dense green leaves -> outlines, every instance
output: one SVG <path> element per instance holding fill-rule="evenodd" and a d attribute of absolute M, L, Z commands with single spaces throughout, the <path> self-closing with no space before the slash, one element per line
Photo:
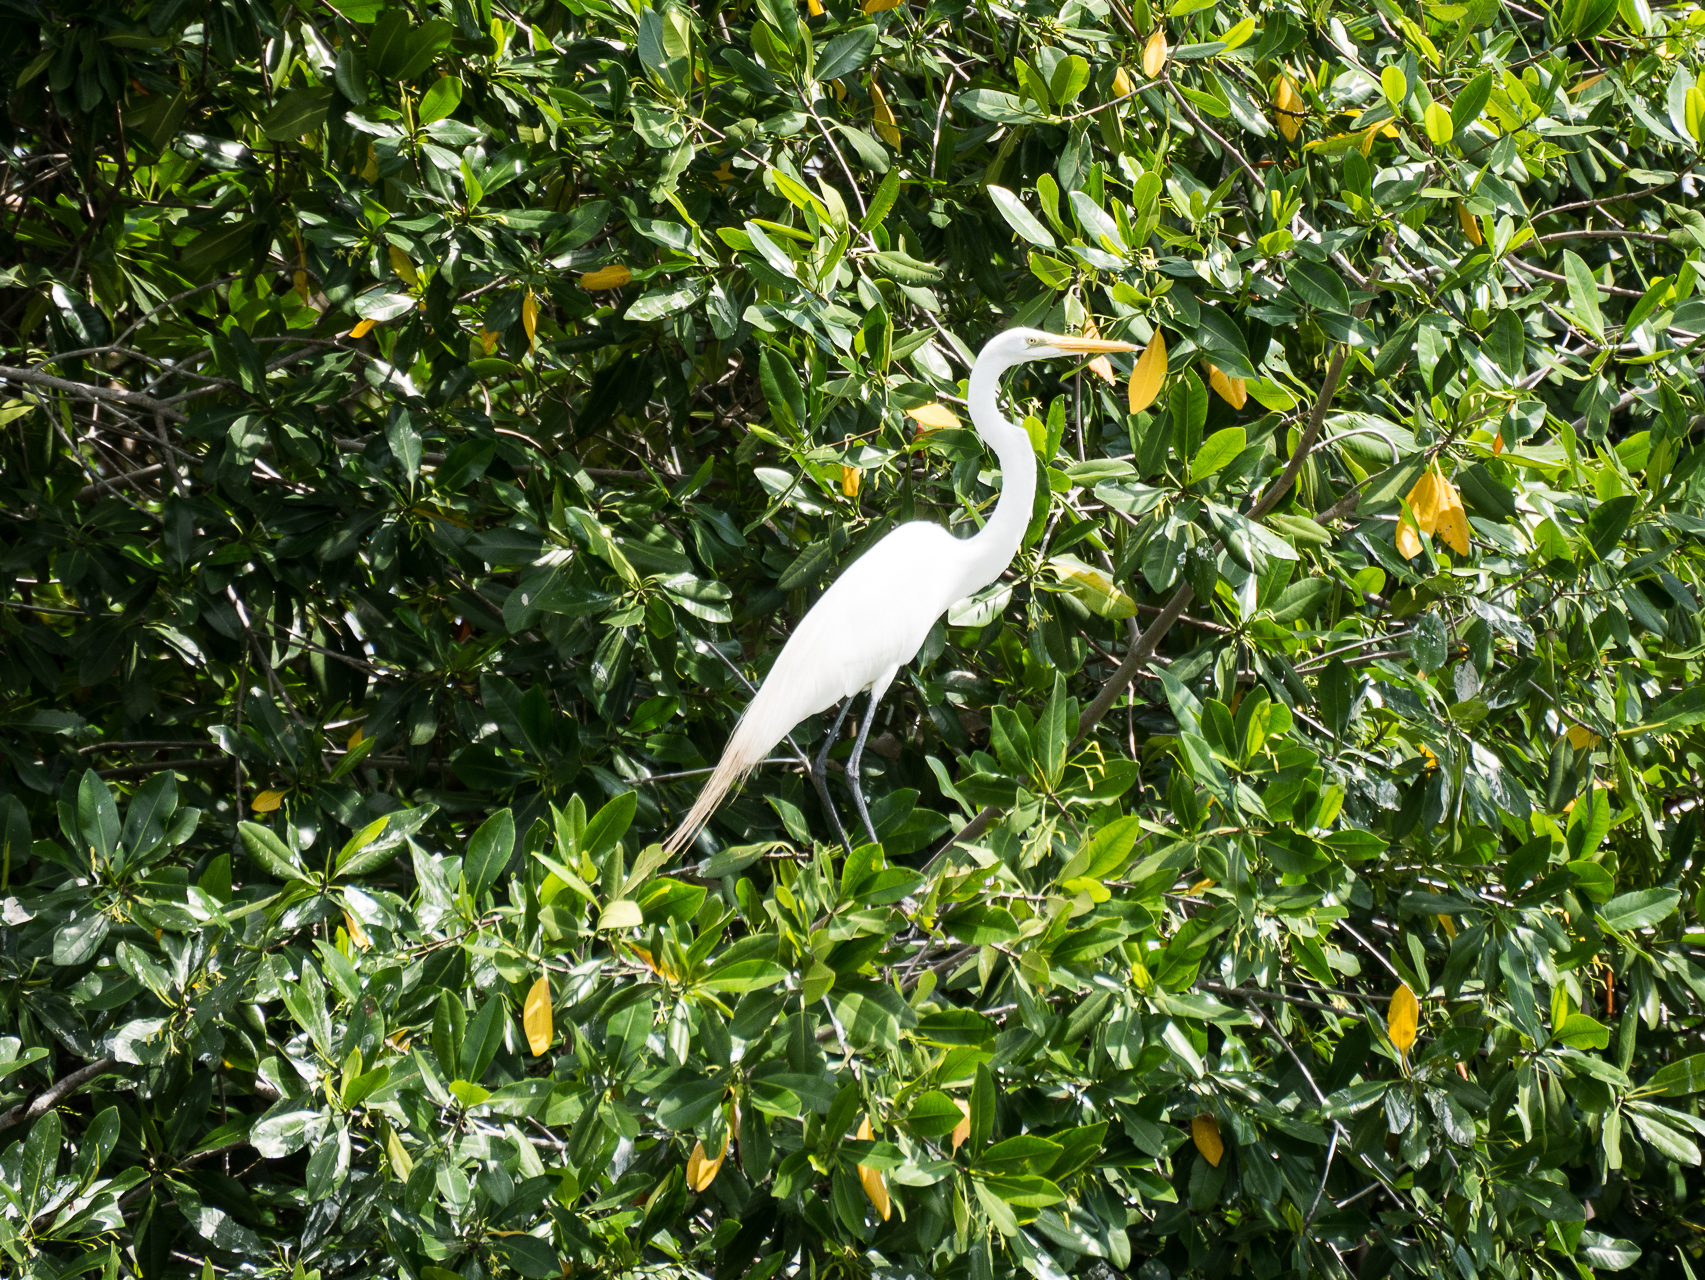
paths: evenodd
<path fill-rule="evenodd" d="M 682 4 L 97 2 L 9 10 L 0 271 L 0 480 L 6 524 L 0 615 L 0 1249 L 20 1276 L 677 1276 L 1507 1276 L 1696 1270 L 1701 1092 L 1701 387 L 1705 221 L 1692 207 L 1702 120 L 1700 13 L 1601 0 L 1552 7 L 1275 5 Z M 938 625 L 877 712 L 863 766 L 878 843 L 846 851 L 797 760 L 834 721 L 807 721 L 718 816 L 682 866 L 660 850 L 786 635 L 835 574 L 901 520 L 978 528 L 1003 482 L 962 409 L 975 350 L 1011 324 L 1120 338 L 1164 356 L 1158 393 L 1127 398 L 1134 355 L 1009 374 L 1002 403 L 1036 446 L 1037 500 L 1009 572 Z"/>

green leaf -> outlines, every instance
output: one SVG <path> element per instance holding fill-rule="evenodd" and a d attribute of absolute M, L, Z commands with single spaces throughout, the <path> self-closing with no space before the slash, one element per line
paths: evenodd
<path fill-rule="evenodd" d="M 260 122 L 261 130 L 267 137 L 276 141 L 291 141 L 317 130 L 325 123 L 333 92 L 331 86 L 317 86 L 309 88 L 295 88 L 286 92 Z"/>
<path fill-rule="evenodd" d="M 287 880 L 309 880 L 308 875 L 301 867 L 292 851 L 269 829 L 256 823 L 244 821 L 238 824 L 239 837 L 248 855 L 269 873 Z"/>
<path fill-rule="evenodd" d="M 1572 251 L 1565 250 L 1562 255 L 1568 293 L 1573 314 L 1594 338 L 1602 341 L 1604 336 L 1604 322 L 1599 308 L 1597 280 L 1582 259 Z"/>
<path fill-rule="evenodd" d="M 815 74 L 819 81 L 828 82 L 856 71 L 865 65 L 876 46 L 879 32 L 874 24 L 866 24 L 841 33 L 831 39 L 817 56 Z"/>
<path fill-rule="evenodd" d="M 489 817 L 469 839 L 464 869 L 470 895 L 477 900 L 493 887 L 508 864 L 514 849 L 515 829 L 512 811 L 503 809 Z"/>
<path fill-rule="evenodd" d="M 1606 928 L 1619 931 L 1630 931 L 1654 926 L 1674 914 L 1682 896 L 1677 889 L 1651 888 L 1621 894 L 1598 908 L 1599 921 Z"/>
<path fill-rule="evenodd" d="M 460 105 L 463 94 L 463 83 L 458 77 L 446 75 L 439 78 L 421 99 L 417 113 L 418 123 L 423 126 L 448 117 L 454 113 Z"/>
<path fill-rule="evenodd" d="M 1189 470 L 1189 483 L 1195 484 L 1229 465 L 1243 450 L 1247 442 L 1246 431 L 1241 427 L 1229 427 L 1216 432 L 1204 441 L 1191 460 Z"/>
<path fill-rule="evenodd" d="M 1052 235 L 1029 211 L 1018 197 L 1006 189 L 991 185 L 986 189 L 997 210 L 1018 235 L 1032 244 L 1051 250 L 1056 248 L 1056 243 Z"/>

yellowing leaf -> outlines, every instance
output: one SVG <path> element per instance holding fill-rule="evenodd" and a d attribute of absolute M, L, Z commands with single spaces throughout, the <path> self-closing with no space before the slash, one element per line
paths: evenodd
<path fill-rule="evenodd" d="M 1287 141 L 1293 141 L 1300 131 L 1302 122 L 1301 117 L 1305 105 L 1294 83 L 1287 75 L 1281 74 L 1275 96 L 1279 129 Z"/>
<path fill-rule="evenodd" d="M 1567 738 L 1572 747 L 1578 750 L 1590 747 L 1597 747 L 1601 741 L 1600 737 L 1583 726 L 1577 724 L 1570 727 L 1567 732 Z"/>
<path fill-rule="evenodd" d="M 939 403 L 931 403 L 907 411 L 908 415 L 921 427 L 926 427 L 932 430 L 956 428 L 960 421 L 954 413 Z"/>
<path fill-rule="evenodd" d="M 968 1103 L 960 1099 L 954 1099 L 955 1104 L 961 1112 L 961 1120 L 950 1133 L 950 1152 L 956 1155 L 957 1149 L 970 1137 L 970 1109 Z"/>
<path fill-rule="evenodd" d="M 836 78 L 831 83 L 831 87 L 837 101 L 845 102 L 848 92 L 846 88 L 844 80 L 840 78 Z"/>
<path fill-rule="evenodd" d="M 807 0 L 807 4 L 808 14 L 813 17 L 820 16 L 825 12 L 818 0 Z"/>
<path fill-rule="evenodd" d="M 1157 29 L 1145 44 L 1141 57 L 1141 67 L 1144 75 L 1151 79 L 1158 77 L 1164 69 L 1169 50 L 1163 29 Z"/>
<path fill-rule="evenodd" d="M 535 1057 L 544 1054 L 550 1047 L 554 1038 L 552 996 L 548 974 L 542 974 L 530 989 L 524 1003 L 523 1024 L 531 1052 Z"/>
<path fill-rule="evenodd" d="M 371 182 L 378 179 L 379 173 L 376 161 L 376 153 L 375 148 L 371 143 L 367 149 L 365 161 L 360 175 L 363 181 Z"/>
<path fill-rule="evenodd" d="M 625 265 L 613 264 L 582 275 L 579 280 L 580 288 L 589 291 L 606 290 L 620 288 L 632 280 L 632 272 Z"/>
<path fill-rule="evenodd" d="M 1193 1142 L 1200 1153 L 1212 1166 L 1218 1167 L 1224 1155 L 1224 1144 L 1215 1118 L 1209 1115 L 1199 1115 L 1191 1121 L 1191 1130 Z"/>
<path fill-rule="evenodd" d="M 1454 940 L 1457 936 L 1458 930 L 1450 916 L 1443 914 L 1438 914 L 1436 917 L 1441 927 L 1450 939 Z"/>
<path fill-rule="evenodd" d="M 1393 1045 L 1405 1056 L 1417 1038 L 1419 1011 L 1419 1003 L 1415 995 L 1406 985 L 1401 985 L 1390 1001 L 1388 1010 L 1387 1033 Z"/>
<path fill-rule="evenodd" d="M 372 944 L 371 938 L 365 930 L 362 924 L 352 913 L 347 911 L 343 913 L 346 931 L 352 943 L 357 947 L 363 950 L 370 948 Z"/>
<path fill-rule="evenodd" d="M 1441 146 L 1452 139 L 1454 131 L 1454 125 L 1449 111 L 1440 103 L 1435 101 L 1426 108 L 1423 122 L 1425 131 L 1430 141 L 1436 146 Z"/>
<path fill-rule="evenodd" d="M 1420 536 L 1414 527 L 1404 520 L 1398 527 L 1395 542 L 1399 555 L 1406 559 L 1412 559 L 1420 554 L 1422 547 Z"/>
<path fill-rule="evenodd" d="M 363 729 L 361 725 L 357 725 L 348 739 L 346 743 L 346 750 L 353 750 L 364 738 Z"/>
<path fill-rule="evenodd" d="M 382 1122 L 385 1126 L 385 1150 L 392 1171 L 399 1180 L 406 1182 L 412 1172 L 413 1166 L 412 1159 L 395 1131 L 386 1122 Z"/>
<path fill-rule="evenodd" d="M 1126 97 L 1135 92 L 1135 87 L 1123 65 L 1116 68 L 1112 82 L 1112 90 L 1115 97 Z"/>
<path fill-rule="evenodd" d="M 714 1159 L 708 1158 L 701 1141 L 696 1143 L 687 1163 L 686 1176 L 687 1185 L 695 1192 L 702 1193 L 714 1182 L 726 1156 L 730 1143 L 730 1136 L 725 1132 L 722 1148 Z"/>
<path fill-rule="evenodd" d="M 891 1215 L 891 1200 L 883 1178 L 879 1171 L 861 1164 L 858 1168 L 858 1176 L 863 1189 L 883 1221 L 888 1221 Z M 864 1117 L 856 1134 L 860 1140 L 869 1140 L 874 1136 L 868 1117 Z"/>
<path fill-rule="evenodd" d="M 1117 381 L 1110 360 L 1104 356 L 1098 356 L 1088 363 L 1089 370 L 1111 385 Z M 1093 320 L 1086 321 L 1082 335 L 1087 338 L 1100 338 L 1099 331 Z"/>
<path fill-rule="evenodd" d="M 1500 455 L 1503 450 L 1503 443 L 1500 430 L 1496 435 L 1492 447 L 1492 452 L 1494 456 Z"/>
<path fill-rule="evenodd" d="M 280 807 L 282 799 L 286 794 L 286 790 L 265 790 L 255 796 L 251 803 L 251 809 L 257 813 L 268 813 L 276 811 Z"/>
<path fill-rule="evenodd" d="M 524 330 L 531 350 L 535 344 L 535 340 L 539 311 L 538 305 L 533 291 L 529 287 L 523 300 L 521 317 Z"/>
<path fill-rule="evenodd" d="M 501 336 L 497 332 L 482 330 L 479 340 L 484 354 L 489 356 L 495 348 Z"/>
<path fill-rule="evenodd" d="M 1139 413 L 1153 403 L 1163 383 L 1167 370 L 1167 352 L 1162 332 L 1157 328 L 1135 364 L 1128 387 L 1128 407 L 1132 414 Z"/>
<path fill-rule="evenodd" d="M 1248 398 L 1245 379 L 1230 377 L 1217 367 L 1208 363 L 1209 382 L 1212 389 L 1236 409 L 1242 410 Z"/>
<path fill-rule="evenodd" d="M 880 137 L 892 147 L 899 149 L 902 140 L 895 116 L 878 82 L 873 78 L 869 83 L 869 91 L 871 96 L 876 127 Z"/>
<path fill-rule="evenodd" d="M 1705 91 L 1696 84 L 1688 89 L 1684 97 L 1684 111 L 1683 122 L 1696 143 L 1705 143 Z"/>
<path fill-rule="evenodd" d="M 889 10 L 899 7 L 903 0 L 867 0 L 862 9 L 865 14 L 872 14 Z"/>
<path fill-rule="evenodd" d="M 844 496 L 851 498 L 857 497 L 861 487 L 863 468 L 842 464 L 841 469 L 841 489 Z"/>
<path fill-rule="evenodd" d="M 378 322 L 371 319 L 362 319 L 354 325 L 347 336 L 352 339 L 362 338 L 374 328 Z"/>
<path fill-rule="evenodd" d="M 417 286 L 419 282 L 418 273 L 413 263 L 401 249 L 394 245 L 389 245 L 389 259 L 393 269 L 411 288 Z"/>
<path fill-rule="evenodd" d="M 1482 245 L 1484 241 L 1478 222 L 1461 200 L 1454 202 L 1456 214 L 1459 226 L 1470 243 L 1477 246 Z"/>
<path fill-rule="evenodd" d="M 1467 555 L 1470 549 L 1470 532 L 1463 503 L 1456 487 L 1447 480 L 1441 477 L 1436 481 L 1441 497 L 1437 527 L 1437 531 L 1451 549 L 1459 555 Z"/>
<path fill-rule="evenodd" d="M 1415 516 L 1421 533 L 1431 535 L 1437 526 L 1439 510 L 1443 499 L 1438 490 L 1438 482 L 1433 471 L 1429 470 L 1420 478 L 1405 499 Z"/>

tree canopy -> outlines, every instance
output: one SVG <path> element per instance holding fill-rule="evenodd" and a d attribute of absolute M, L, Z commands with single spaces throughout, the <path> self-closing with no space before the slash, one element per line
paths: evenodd
<path fill-rule="evenodd" d="M 1704 235 L 1695 175 L 1705 134 L 1705 9 L 1628 0 L 1504 2 L 1008 0 L 5 0 L 0 231 L 0 1248 L 17 1276 L 126 1278 L 869 1277 L 1694 1276 L 1700 1251 L 1705 912 L 1701 875 Z M 951 611 L 887 698 L 864 765 L 881 843 L 843 852 L 798 763 L 830 721 L 804 725 L 675 865 L 660 848 L 790 629 L 838 568 L 908 518 L 974 531 L 1002 486 L 962 407 L 980 343 L 1013 324 L 1131 340 L 1141 354 L 1015 371 L 1005 401 L 1035 444 L 1039 491 L 1024 548 L 999 583 Z"/>

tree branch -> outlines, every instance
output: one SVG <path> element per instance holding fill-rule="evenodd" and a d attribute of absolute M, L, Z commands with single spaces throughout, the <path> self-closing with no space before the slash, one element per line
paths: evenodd
<path fill-rule="evenodd" d="M 29 1102 L 19 1104 L 0 1116 L 0 1131 L 32 1122 L 54 1108 L 66 1097 L 77 1091 L 94 1079 L 109 1072 L 119 1065 L 117 1058 L 108 1056 L 63 1077 Z"/>

